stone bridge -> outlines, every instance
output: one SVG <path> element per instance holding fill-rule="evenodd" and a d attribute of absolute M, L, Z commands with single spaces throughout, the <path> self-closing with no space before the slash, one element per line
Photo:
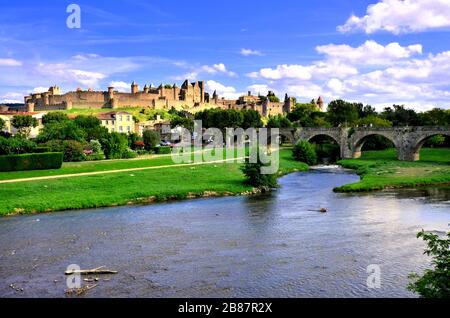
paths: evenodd
<path fill-rule="evenodd" d="M 431 137 L 438 135 L 443 135 L 450 136 L 450 127 L 398 127 L 396 128 L 308 128 L 286 129 L 280 129 L 280 134 L 288 139 L 294 144 L 301 140 L 305 140 L 309 141 L 318 136 L 327 136 L 332 138 L 340 147 L 341 158 L 348 159 L 360 157 L 362 147 L 369 137 L 378 135 L 383 136 L 392 142 L 398 151 L 398 159 L 406 161 L 415 161 L 419 160 L 419 156 L 420 150 L 424 143 Z"/>

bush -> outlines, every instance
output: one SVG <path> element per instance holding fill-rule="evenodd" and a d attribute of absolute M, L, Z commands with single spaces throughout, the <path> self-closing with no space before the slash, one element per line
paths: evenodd
<path fill-rule="evenodd" d="M 80 142 L 72 140 L 68 140 L 63 142 L 64 161 L 67 162 L 76 162 L 83 161 L 85 158 L 83 146 Z"/>
<path fill-rule="evenodd" d="M 258 152 L 257 163 L 251 163 L 249 158 L 246 158 L 245 164 L 241 169 L 245 176 L 245 184 L 258 188 L 274 188 L 278 186 L 276 174 L 261 174 L 261 168 L 265 166 L 269 166 L 269 164 L 265 164 L 261 162 L 260 157 Z"/>
<path fill-rule="evenodd" d="M 143 140 L 145 144 L 145 149 L 148 150 L 154 149 L 156 146 L 160 144 L 161 140 L 159 133 L 155 131 L 149 130 L 147 130 L 143 132 Z"/>
<path fill-rule="evenodd" d="M 128 150 L 124 152 L 121 157 L 123 159 L 131 159 L 136 158 L 138 154 L 136 152 L 129 150 Z"/>
<path fill-rule="evenodd" d="M 63 160 L 63 153 L 40 153 L 38 154 L 22 154 L 16 155 L 0 156 L 0 171 L 13 171 L 34 170 L 57 169 L 61 168 Z"/>
<path fill-rule="evenodd" d="M 155 152 L 158 154 L 171 154 L 172 148 L 168 146 L 163 146 L 155 148 Z"/>
<path fill-rule="evenodd" d="M 425 254 L 432 257 L 432 263 L 434 268 L 426 270 L 423 276 L 421 277 L 417 274 L 412 274 L 408 277 L 413 281 L 408 287 L 409 290 L 419 293 L 423 298 L 450 298 L 450 232 L 442 239 L 437 235 L 423 231 L 416 236 L 427 242 L 428 247 L 425 251 Z"/>
<path fill-rule="evenodd" d="M 43 153 L 50 152 L 50 148 L 48 147 L 43 146 L 39 146 L 35 148 L 31 151 L 34 153 Z"/>
<path fill-rule="evenodd" d="M 95 153 L 85 156 L 85 160 L 88 161 L 97 161 L 104 160 L 105 158 L 105 156 L 103 154 L 99 153 Z"/>
<path fill-rule="evenodd" d="M 106 158 L 111 159 L 121 159 L 128 154 L 125 153 L 129 151 L 128 146 L 128 139 L 127 135 L 115 132 L 111 133 L 105 138 L 101 140 L 102 145 Z"/>
<path fill-rule="evenodd" d="M 101 153 L 102 149 L 101 144 L 99 141 L 94 139 L 89 142 L 89 146 L 88 146 L 90 150 L 92 150 L 94 154 L 98 154 Z"/>
<path fill-rule="evenodd" d="M 5 138 L 0 136 L 0 155 L 7 155 L 27 153 L 32 152 L 36 147 L 36 143 L 24 138 L 18 137 Z"/>
<path fill-rule="evenodd" d="M 309 142 L 302 140 L 301 140 L 294 146 L 293 151 L 293 156 L 295 160 L 303 162 L 309 165 L 313 165 L 317 163 L 317 155 L 314 148 Z"/>

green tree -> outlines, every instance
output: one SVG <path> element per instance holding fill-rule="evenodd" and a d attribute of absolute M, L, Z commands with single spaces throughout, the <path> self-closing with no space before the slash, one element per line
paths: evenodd
<path fill-rule="evenodd" d="M 73 140 L 81 142 L 85 140 L 86 136 L 86 132 L 81 128 L 73 121 L 51 121 L 44 125 L 44 127 L 37 138 L 38 142 L 47 142 L 51 140 Z M 96 138 L 90 138 L 93 139 L 98 139 Z"/>
<path fill-rule="evenodd" d="M 80 142 L 73 140 L 67 140 L 63 142 L 64 161 L 67 162 L 76 162 L 83 161 L 85 158 L 83 146 Z"/>
<path fill-rule="evenodd" d="M 243 118 L 242 123 L 242 127 L 243 129 L 254 128 L 258 128 L 263 126 L 261 116 L 259 112 L 255 110 L 243 110 L 242 112 Z"/>
<path fill-rule="evenodd" d="M 120 159 L 127 155 L 128 151 L 128 138 L 126 134 L 114 132 L 109 134 L 104 138 L 100 141 L 102 145 L 106 158 L 111 159 Z"/>
<path fill-rule="evenodd" d="M 384 118 L 392 122 L 394 127 L 405 126 L 416 126 L 420 125 L 420 120 L 418 115 L 415 110 L 411 109 L 407 109 L 403 106 L 397 105 L 393 105 L 393 108 L 389 107 L 385 108 L 381 115 Z"/>
<path fill-rule="evenodd" d="M 93 116 L 88 115 L 80 115 L 75 118 L 74 122 L 80 129 L 84 131 L 85 135 L 84 138 L 88 141 L 92 139 L 96 139 L 99 140 L 105 137 L 108 133 L 108 129 L 101 125 L 101 121 L 97 118 Z"/>
<path fill-rule="evenodd" d="M 6 123 L 4 119 L 0 118 L 0 130 L 1 130 L 5 127 Z"/>
<path fill-rule="evenodd" d="M 281 102 L 280 101 L 280 99 L 276 96 L 272 95 L 274 96 L 270 96 L 268 97 L 270 102 L 277 103 Z"/>
<path fill-rule="evenodd" d="M 159 133 L 155 131 L 151 130 L 145 130 L 143 133 L 143 140 L 145 145 L 145 149 L 148 150 L 152 150 L 158 146 L 160 144 L 161 140 Z"/>
<path fill-rule="evenodd" d="M 52 122 L 64 122 L 69 120 L 68 116 L 65 113 L 61 112 L 50 112 L 48 113 L 42 117 L 42 122 L 44 125 L 49 123 Z"/>
<path fill-rule="evenodd" d="M 0 155 L 4 155 L 19 154 L 28 153 L 32 151 L 36 148 L 36 143 L 27 139 L 22 138 L 17 136 L 17 137 L 6 138 L 1 136 L 0 137 Z"/>
<path fill-rule="evenodd" d="M 31 115 L 17 115 L 13 117 L 12 122 L 11 121 L 12 126 L 16 128 L 18 132 L 17 134 L 21 137 L 26 138 L 28 138 L 30 134 L 32 128 L 37 127 L 38 123 L 37 119 L 32 117 Z"/>
<path fill-rule="evenodd" d="M 303 162 L 311 166 L 311 165 L 315 165 L 317 162 L 317 155 L 314 146 L 308 142 L 304 140 L 300 140 L 293 148 L 293 158 L 298 161 Z"/>
<path fill-rule="evenodd" d="M 193 131 L 194 127 L 194 121 L 191 119 L 186 117 L 174 116 L 170 122 L 170 126 L 173 127 L 183 127 L 191 131 Z"/>
<path fill-rule="evenodd" d="M 343 125 L 344 126 L 351 126 L 355 124 L 359 117 L 358 104 L 349 103 L 343 100 L 336 100 L 329 103 L 328 108 L 328 119 L 331 124 L 335 127 Z"/>
<path fill-rule="evenodd" d="M 431 110 L 423 113 L 419 113 L 419 121 L 421 126 L 450 126 L 450 110 L 446 110 L 438 108 L 435 108 Z"/>
<path fill-rule="evenodd" d="M 423 276 L 419 276 L 416 272 L 409 276 L 412 281 L 409 285 L 408 289 L 417 293 L 425 298 L 450 298 L 450 232 L 448 232 L 444 238 L 440 238 L 439 236 L 422 230 L 416 237 L 421 238 L 427 243 L 427 247 L 424 253 L 425 254 L 432 257 L 432 264 L 433 268 L 425 270 Z"/>
<path fill-rule="evenodd" d="M 392 122 L 377 115 L 370 115 L 363 118 L 360 118 L 356 123 L 360 126 L 367 126 L 385 128 L 392 127 Z"/>
<path fill-rule="evenodd" d="M 278 186 L 276 174 L 262 174 L 261 171 L 262 167 L 269 166 L 269 164 L 265 164 L 262 162 L 258 151 L 257 159 L 255 163 L 250 162 L 250 158 L 246 158 L 245 162 L 241 169 L 245 176 L 245 180 L 244 183 L 251 186 L 258 188 L 269 189 L 274 188 Z"/>
<path fill-rule="evenodd" d="M 280 114 L 276 116 L 270 116 L 267 123 L 267 128 L 288 128 L 292 127 L 292 122 L 285 116 Z"/>

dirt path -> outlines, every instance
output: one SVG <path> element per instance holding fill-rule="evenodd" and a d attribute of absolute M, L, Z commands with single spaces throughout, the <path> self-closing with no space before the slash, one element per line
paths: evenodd
<path fill-rule="evenodd" d="M 238 160 L 244 159 L 244 157 L 240 157 L 236 158 L 228 159 L 213 161 L 196 163 L 184 164 L 178 164 L 158 166 L 143 167 L 139 168 L 120 169 L 104 171 L 87 172 L 75 174 L 70 174 L 51 176 L 47 176 L 27 178 L 16 179 L 6 180 L 0 180 L 0 184 L 21 182 L 25 182 L 45 180 L 76 177 L 87 176 L 98 175 L 118 173 L 125 172 L 129 172 L 149 170 L 154 170 L 168 168 L 185 167 L 203 165 L 218 163 L 223 163 Z"/>

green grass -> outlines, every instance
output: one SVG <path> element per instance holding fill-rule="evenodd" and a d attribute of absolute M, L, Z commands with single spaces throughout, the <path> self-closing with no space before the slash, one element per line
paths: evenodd
<path fill-rule="evenodd" d="M 450 149 L 446 148 L 438 149 L 431 149 L 423 148 L 420 154 L 420 161 L 416 162 L 398 161 L 395 149 L 390 149 L 383 151 L 370 151 L 364 152 L 361 159 L 346 160 L 338 161 L 344 168 L 354 169 L 361 177 L 360 182 L 339 187 L 334 190 L 338 192 L 354 192 L 380 190 L 388 188 L 414 187 L 423 185 L 444 184 L 450 183 Z"/>
<path fill-rule="evenodd" d="M 34 213 L 73 209 L 80 209 L 144 203 L 205 196 L 212 195 L 238 195 L 252 190 L 252 188 L 243 184 L 244 177 L 238 163 L 226 164 L 222 163 L 197 166 L 176 167 L 132 172 L 120 172 L 112 174 L 66 178 L 4 184 L 0 184 L 0 194 L 1 200 L 0 215 Z M 290 149 L 283 149 L 280 153 L 280 175 L 295 171 L 308 170 L 307 165 L 292 160 Z M 129 160 L 124 163 L 135 164 L 136 161 Z M 114 162 L 114 166 L 123 162 Z"/>

